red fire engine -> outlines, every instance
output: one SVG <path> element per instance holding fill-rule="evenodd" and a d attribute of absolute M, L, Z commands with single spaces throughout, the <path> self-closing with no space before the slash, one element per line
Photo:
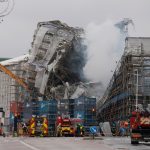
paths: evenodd
<path fill-rule="evenodd" d="M 56 136 L 76 136 L 77 124 L 81 124 L 82 122 L 82 120 L 77 118 L 71 118 L 68 116 L 58 116 L 57 120 L 56 121 Z M 83 135 L 83 130 L 80 134 L 82 133 Z M 82 126 L 81 126 L 82 128 L 84 127 Z"/>
<path fill-rule="evenodd" d="M 150 112 L 146 110 L 147 111 L 143 110 L 145 111 L 134 111 L 132 112 L 132 116 L 130 118 L 130 122 L 131 138 L 131 144 L 137 144 L 141 141 L 148 142 L 150 142 Z"/>

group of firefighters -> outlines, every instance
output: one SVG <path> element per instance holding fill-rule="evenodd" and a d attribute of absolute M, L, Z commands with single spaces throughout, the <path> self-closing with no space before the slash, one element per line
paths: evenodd
<path fill-rule="evenodd" d="M 19 122 L 18 125 L 17 136 L 28 136 L 29 135 L 30 125 L 26 123 L 22 122 Z M 85 130 L 83 125 L 79 124 L 77 124 L 75 131 L 75 136 L 79 137 L 84 135 Z"/>
<path fill-rule="evenodd" d="M 129 125 L 128 121 L 122 121 L 120 122 L 112 122 L 111 125 L 111 131 L 113 136 L 128 136 L 129 134 L 129 130 L 130 126 L 129 128 L 130 123 Z"/>
<path fill-rule="evenodd" d="M 22 122 L 21 121 L 17 123 L 17 128 L 16 132 L 18 136 L 36 136 L 37 132 L 41 133 L 37 135 L 45 134 L 42 136 L 48 136 L 48 127 L 48 123 L 46 118 L 38 118 L 32 117 L 28 123 Z M 70 135 L 78 137 L 86 135 L 85 134 L 85 128 L 80 122 L 72 124 L 70 121 L 70 120 L 71 119 L 67 120 L 66 121 L 63 125 L 63 121 L 62 119 L 60 124 L 60 121 L 56 127 L 56 136 L 61 136 Z M 112 123 L 111 127 L 111 131 L 114 136 L 119 135 L 121 136 L 128 135 L 128 127 L 129 125 L 127 121 L 123 121 L 125 122 L 120 122 L 119 125 L 115 122 Z M 100 130 L 99 131 L 102 136 L 105 136 L 100 126 Z M 43 132 L 46 130 L 47 132 Z M 41 123 L 40 124 L 40 125 L 37 124 Z M 68 132 L 67 134 L 65 133 Z M 47 126 L 44 126 L 45 125 Z"/>
<path fill-rule="evenodd" d="M 113 135 L 119 135 L 123 136 L 128 134 L 127 133 L 128 123 L 126 122 L 122 123 L 121 123 L 119 128 L 117 130 L 116 124 L 113 124 L 111 130 Z M 17 132 L 18 136 L 28 136 L 30 131 L 30 123 L 20 122 L 18 122 L 18 128 Z M 74 132 L 73 136 L 78 136 L 76 137 L 84 136 L 85 132 L 85 129 L 83 125 L 79 123 L 74 127 Z M 105 136 L 102 130 L 100 130 L 100 134 L 103 136 Z M 58 130 L 62 130 L 62 127 L 59 125 L 56 127 L 60 129 Z M 60 134 L 59 136 L 63 136 L 64 135 Z M 59 132 L 61 133 L 61 131 Z"/>
<path fill-rule="evenodd" d="M 48 122 L 46 117 L 32 117 L 29 121 L 25 123 L 25 122 L 20 121 L 20 120 L 16 122 L 15 120 L 14 123 L 14 131 L 13 129 L 14 136 L 38 136 L 36 135 L 41 136 L 48 136 Z"/>

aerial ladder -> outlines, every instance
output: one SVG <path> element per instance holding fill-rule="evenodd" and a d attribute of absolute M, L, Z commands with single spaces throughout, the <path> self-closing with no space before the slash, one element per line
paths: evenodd
<path fill-rule="evenodd" d="M 0 65 L 0 70 L 2 71 L 12 78 L 20 85 L 24 88 L 29 92 L 30 92 L 29 88 L 27 84 L 28 83 L 23 82 L 25 81 L 13 73 L 11 71 L 1 64 Z"/>

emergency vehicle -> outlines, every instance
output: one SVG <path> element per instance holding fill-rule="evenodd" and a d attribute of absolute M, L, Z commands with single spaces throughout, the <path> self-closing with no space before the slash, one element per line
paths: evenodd
<path fill-rule="evenodd" d="M 131 139 L 131 144 L 138 144 L 140 141 L 145 142 L 150 142 L 150 111 L 146 110 L 141 110 L 143 111 L 136 110 L 138 111 L 133 111 L 131 116 L 130 119 L 130 123 Z"/>

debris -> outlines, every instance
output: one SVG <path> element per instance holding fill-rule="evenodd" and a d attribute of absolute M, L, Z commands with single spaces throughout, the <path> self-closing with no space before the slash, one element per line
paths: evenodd
<path fill-rule="evenodd" d="M 67 97 L 66 92 L 68 92 L 64 89 L 74 89 L 73 84 L 78 83 L 84 81 L 83 68 L 85 64 L 86 60 L 86 47 L 83 43 L 83 36 L 82 36 L 84 33 L 83 29 L 70 27 L 67 25 L 58 21 L 51 21 L 47 22 L 42 22 L 38 23 L 38 26 L 36 31 L 35 32 L 33 42 L 30 56 L 31 55 L 30 59 L 28 61 L 28 69 L 31 71 L 36 72 L 35 81 L 35 87 L 40 91 L 38 92 L 46 96 L 46 98 L 53 98 L 57 95 L 57 98 L 60 98 Z M 61 93 L 58 95 L 55 93 Z"/>

